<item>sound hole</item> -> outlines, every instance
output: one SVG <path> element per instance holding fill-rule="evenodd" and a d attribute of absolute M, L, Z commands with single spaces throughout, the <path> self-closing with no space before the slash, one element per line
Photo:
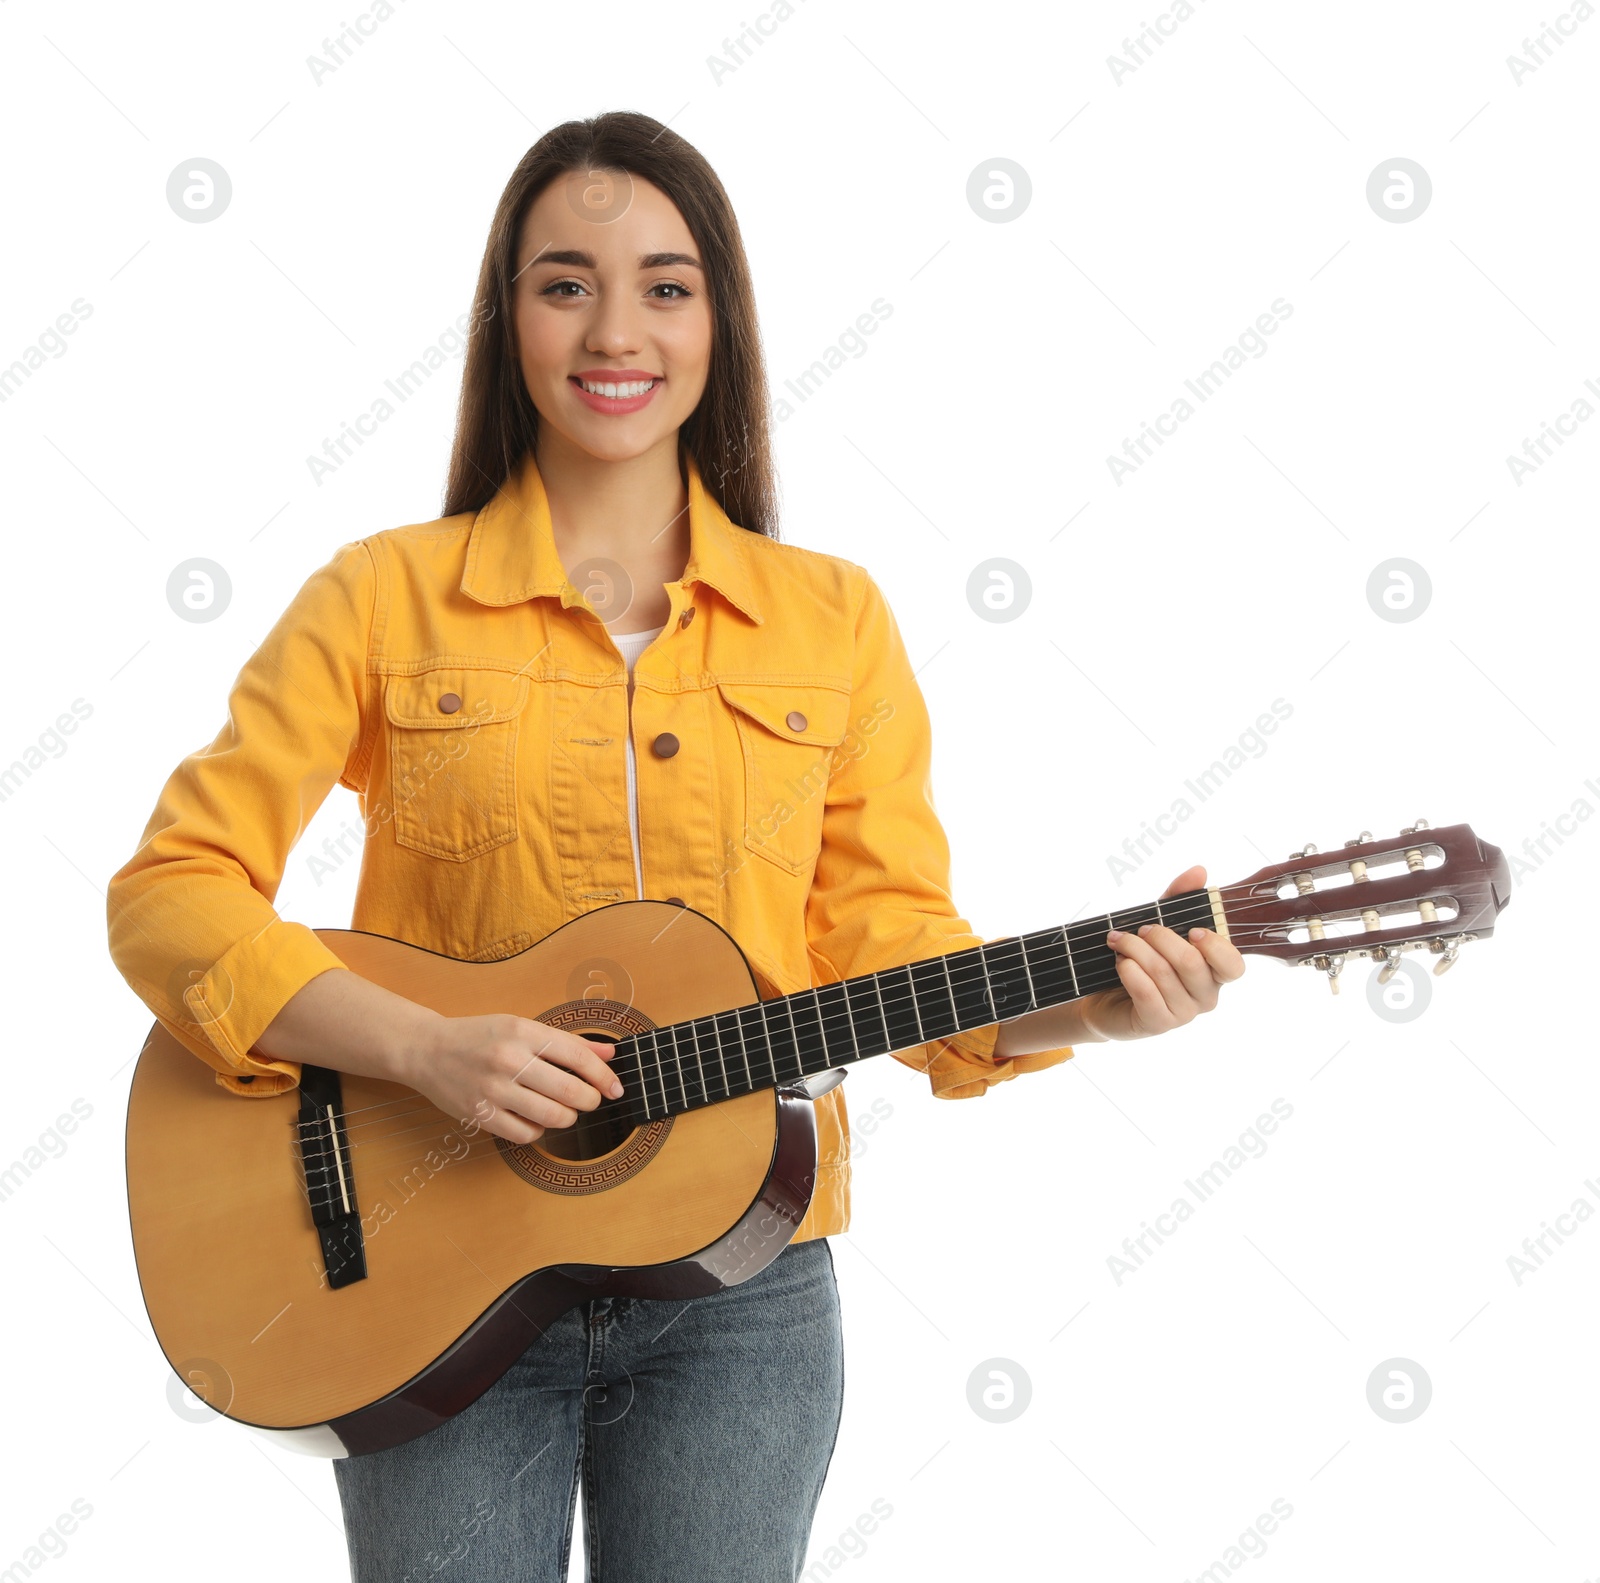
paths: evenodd
<path fill-rule="evenodd" d="M 593 1160 L 621 1148 L 637 1129 L 618 1105 L 604 1101 L 595 1111 L 580 1114 L 577 1122 L 572 1127 L 547 1129 L 533 1146 L 556 1159 L 575 1161 Z"/>

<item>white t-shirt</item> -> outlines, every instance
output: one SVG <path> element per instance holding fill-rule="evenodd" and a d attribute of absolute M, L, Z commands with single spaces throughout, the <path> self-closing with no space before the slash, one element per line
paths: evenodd
<path fill-rule="evenodd" d="M 626 790 L 636 885 L 635 898 L 642 898 L 643 892 L 638 818 L 635 750 L 631 730 L 626 740 Z M 653 628 L 631 633 L 610 632 L 610 635 L 623 655 L 628 669 L 628 684 L 631 696 L 633 667 L 637 657 L 664 628 L 664 623 Z"/>

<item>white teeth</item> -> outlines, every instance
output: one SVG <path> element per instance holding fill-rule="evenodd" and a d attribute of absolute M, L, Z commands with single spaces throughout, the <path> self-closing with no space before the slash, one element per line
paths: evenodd
<path fill-rule="evenodd" d="M 597 394 L 610 398 L 628 399 L 649 392 L 656 380 L 619 383 L 595 383 L 581 380 L 582 387 L 590 393 Z"/>

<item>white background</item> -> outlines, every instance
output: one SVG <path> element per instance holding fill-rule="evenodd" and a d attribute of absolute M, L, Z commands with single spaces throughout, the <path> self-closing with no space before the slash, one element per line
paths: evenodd
<path fill-rule="evenodd" d="M 141 1305 L 124 1214 L 121 1125 L 132 1060 L 151 1021 L 106 956 L 103 895 L 174 764 L 215 734 L 231 678 L 305 577 L 348 539 L 438 514 L 460 364 L 453 364 L 320 485 L 305 460 L 467 311 L 494 200 L 523 150 L 559 121 L 627 107 L 667 120 L 706 154 L 730 191 L 751 257 L 774 387 L 808 366 L 881 296 L 892 316 L 777 433 L 787 539 L 864 563 L 890 594 L 935 717 L 935 784 L 965 915 L 991 937 L 1148 899 L 1192 860 L 1231 881 L 1303 844 L 1464 820 L 1524 861 L 1510 911 L 1404 1025 L 1374 1014 L 1356 963 L 1336 1000 L 1313 973 L 1260 958 L 1212 1017 L 1154 1043 L 1097 1047 L 972 1103 L 942 1103 L 893 1061 L 851 1074 L 852 1109 L 891 1108 L 859 1155 L 852 1230 L 833 1240 L 848 1334 L 848 1406 L 814 1535 L 812 1579 L 962 1578 L 999 1565 L 1020 1575 L 1176 1583 L 1199 1576 L 1585 1579 L 1597 1571 L 1594 1317 L 1600 1226 L 1587 1220 L 1519 1285 L 1506 1260 L 1600 1176 L 1588 1018 L 1578 1013 L 1597 851 L 1600 759 L 1590 708 L 1596 422 L 1518 482 L 1506 459 L 1600 381 L 1594 302 L 1593 112 L 1600 23 L 1518 5 L 1286 7 L 1208 0 L 1119 85 L 1107 61 L 1155 11 L 1117 4 L 930 9 L 806 0 L 720 82 L 709 61 L 763 0 L 552 8 L 409 0 L 319 86 L 307 62 L 354 12 L 324 5 L 75 7 L 11 0 L 0 9 L 5 234 L 0 368 L 83 298 L 93 313 L 0 407 L 7 536 L 5 764 L 81 697 L 93 714 L 0 808 L 7 886 L 8 1057 L 0 1165 L 18 1159 L 76 1098 L 93 1115 L 0 1205 L 8 1402 L 0 1571 L 78 1498 L 94 1509 L 44 1575 L 341 1579 L 346 1564 L 331 1468 L 177 1414 Z M 1134 1273 L 1117 1282 L 1106 1262 L 1278 1098 L 1293 1117 Z M 1118 483 L 1106 461 L 1281 297 L 1293 314 L 1146 464 Z M 1293 713 L 1223 787 L 1119 882 L 1107 862 L 1279 698 Z M 193 626 L 167 608 L 167 574 L 194 555 L 221 562 L 234 584 L 226 618 Z M 230 173 L 233 201 L 214 223 L 186 224 L 166 204 L 168 174 L 198 156 Z M 297 854 L 279 905 L 311 925 L 347 924 L 355 865 L 318 887 Z M 1427 570 L 1432 600 L 1413 621 L 1381 620 L 1365 593 L 1373 570 L 1399 556 Z M 1026 569 L 1032 603 L 1008 623 L 974 614 L 967 579 L 992 556 Z M 1400 1357 L 1432 1380 L 1428 1410 L 1397 1425 L 1368 1406 L 1368 1376 Z M 1402 157 L 1431 177 L 1427 211 L 1397 223 L 1368 205 L 1368 175 Z M 1032 180 L 1026 212 L 995 224 L 968 205 L 968 177 L 1002 157 Z M 967 1405 L 973 1369 L 997 1357 L 1032 1382 L 1027 1411 L 993 1424 Z M 1558 14 L 1573 36 L 1518 84 L 1506 59 Z M 1257 1558 L 1228 1558 L 1227 1547 L 1279 1498 L 1293 1508 Z M 857 1556 L 827 1549 L 878 1499 L 893 1508 Z M 340 789 L 304 837 L 303 854 L 355 815 Z"/>

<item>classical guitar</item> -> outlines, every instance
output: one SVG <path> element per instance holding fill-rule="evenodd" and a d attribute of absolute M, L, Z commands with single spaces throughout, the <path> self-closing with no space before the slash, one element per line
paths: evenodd
<path fill-rule="evenodd" d="M 1465 942 L 1489 936 L 1511 890 L 1507 859 L 1463 824 L 1431 830 L 1420 822 L 1391 841 L 1362 837 L 1327 855 L 1309 848 L 1244 880 L 763 1000 L 739 945 L 706 915 L 665 901 L 623 901 L 580 916 L 513 958 L 470 964 L 386 937 L 335 928 L 316 932 L 353 971 L 450 1016 L 507 1011 L 618 1045 L 612 1061 L 626 1093 L 524 1147 L 442 1113 L 413 1089 L 306 1065 L 299 1090 L 256 1101 L 233 1096 L 157 1022 L 132 1079 L 126 1145 L 132 1236 L 146 1308 L 164 1354 L 191 1390 L 219 1413 L 318 1455 L 374 1453 L 427 1432 L 477 1399 L 557 1315 L 597 1295 L 691 1298 L 746 1280 L 789 1242 L 810 1201 L 817 1155 L 812 1101 L 856 1062 L 1090 994 L 1118 982 L 1106 931 L 1160 921 L 1182 931 L 1200 923 L 1226 933 L 1240 950 L 1320 967 L 1335 986 L 1346 957 L 1371 957 L 1387 979 L 1407 949 L 1425 947 L 1444 971 Z"/>

